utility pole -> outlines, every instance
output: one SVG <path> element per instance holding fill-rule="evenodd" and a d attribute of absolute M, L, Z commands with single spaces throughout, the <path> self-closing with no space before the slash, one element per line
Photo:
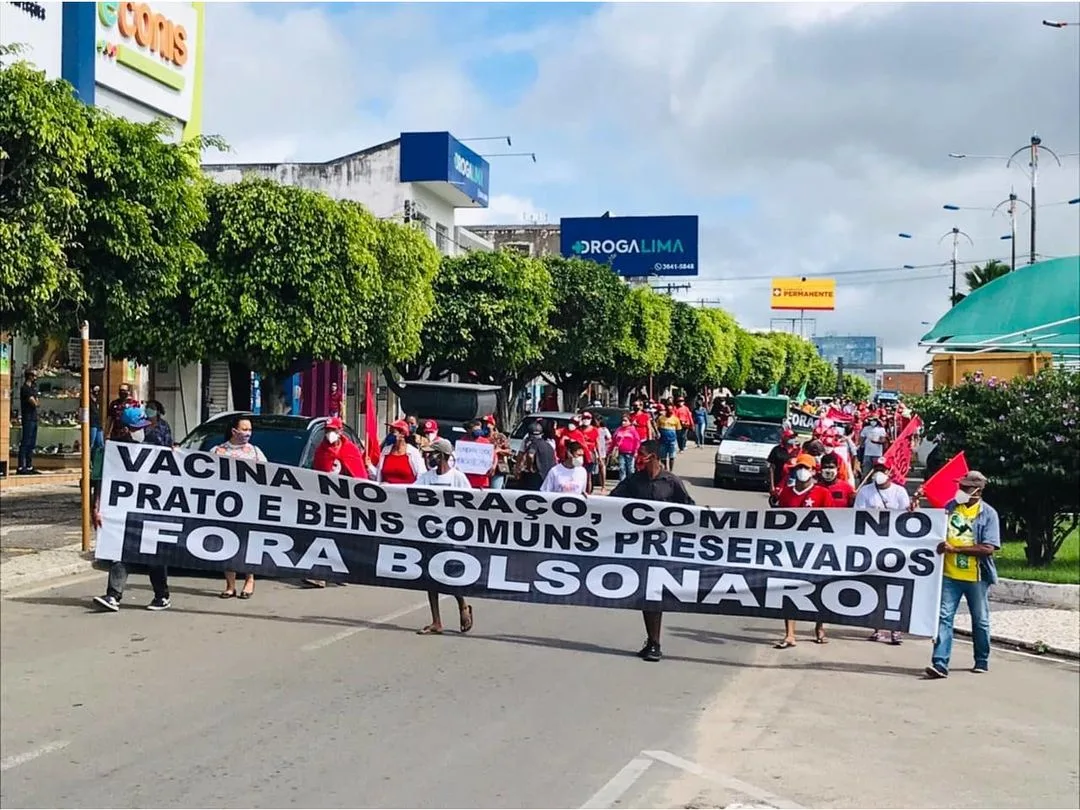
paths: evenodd
<path fill-rule="evenodd" d="M 1017 202 L 1026 205 L 1032 213 L 1032 217 L 1034 222 L 1034 210 L 1024 200 L 1019 200 L 1015 192 L 1010 192 L 1009 197 L 998 204 L 993 210 L 995 214 L 1003 205 L 1008 205 L 1007 211 L 1010 219 L 1010 239 L 1012 243 L 1011 250 L 1011 271 L 1015 271 L 1016 267 L 1016 230 L 1017 226 L 1016 213 Z M 1034 255 L 1034 250 L 1032 247 L 1032 255 Z"/>
<path fill-rule="evenodd" d="M 939 241 L 939 244 L 951 236 L 952 240 L 951 265 L 952 269 L 951 298 L 951 306 L 955 306 L 957 302 L 957 281 L 958 247 L 959 237 L 964 236 L 974 248 L 974 244 L 970 236 L 955 226 L 950 231 L 945 233 Z"/>
<path fill-rule="evenodd" d="M 692 286 L 687 283 L 680 284 L 670 283 L 662 285 L 650 285 L 651 289 L 664 292 L 669 296 L 671 296 L 673 292 L 689 290 Z"/>

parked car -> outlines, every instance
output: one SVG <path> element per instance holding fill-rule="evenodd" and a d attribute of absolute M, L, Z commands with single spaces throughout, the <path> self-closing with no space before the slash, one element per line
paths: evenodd
<path fill-rule="evenodd" d="M 216 445 L 225 441 L 228 427 L 234 417 L 241 415 L 251 421 L 253 430 L 252 442 L 264 453 L 270 463 L 309 468 L 313 462 L 315 449 L 322 440 L 325 429 L 326 417 L 310 417 L 291 415 L 254 414 L 246 412 L 225 412 L 215 415 L 195 428 L 178 444 L 182 450 L 208 451 Z M 357 441 L 356 433 L 346 424 L 343 431 L 350 440 Z"/>
<path fill-rule="evenodd" d="M 782 425 L 772 422 L 737 419 L 725 432 L 716 453 L 713 483 L 715 487 L 722 487 L 726 483 L 747 482 L 768 488 L 768 468 L 767 459 L 771 449 L 780 442 Z"/>
<path fill-rule="evenodd" d="M 726 427 L 719 425 L 717 418 L 710 413 L 706 418 L 706 423 L 704 433 L 705 444 L 716 444 L 720 439 Z"/>
<path fill-rule="evenodd" d="M 554 422 L 556 429 L 566 428 L 572 418 L 576 418 L 578 414 L 570 412 L 536 412 L 528 414 L 517 423 L 509 435 L 511 449 L 515 456 L 520 452 L 528 432 L 529 426 L 538 419 Z"/>

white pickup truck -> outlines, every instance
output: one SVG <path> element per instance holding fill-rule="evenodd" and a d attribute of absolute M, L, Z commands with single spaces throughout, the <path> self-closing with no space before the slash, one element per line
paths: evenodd
<path fill-rule="evenodd" d="M 732 425 L 723 433 L 715 458 L 713 486 L 718 487 L 739 482 L 752 483 L 767 489 L 769 480 L 767 459 L 772 449 L 780 443 L 782 425 L 777 423 L 736 418 Z"/>

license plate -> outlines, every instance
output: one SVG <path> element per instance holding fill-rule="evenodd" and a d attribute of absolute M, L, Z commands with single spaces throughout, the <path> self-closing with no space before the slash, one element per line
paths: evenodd
<path fill-rule="evenodd" d="M 760 467 L 756 465 L 739 465 L 739 471 L 742 473 L 756 473 L 760 472 Z"/>

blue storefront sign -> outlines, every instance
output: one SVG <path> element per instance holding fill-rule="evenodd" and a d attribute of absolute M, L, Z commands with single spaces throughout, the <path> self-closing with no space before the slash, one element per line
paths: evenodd
<path fill-rule="evenodd" d="M 698 216 L 629 216 L 618 217 L 563 218 L 560 222 L 560 252 L 565 257 L 578 257 L 610 265 L 621 277 L 638 278 L 654 275 L 667 276 L 698 276 Z"/>
<path fill-rule="evenodd" d="M 489 200 L 489 181 L 490 167 L 486 160 L 446 132 L 415 132 L 400 134 L 400 182 L 422 184 L 457 207 L 487 207 Z"/>
<path fill-rule="evenodd" d="M 865 365 L 870 366 L 877 364 L 877 338 L 872 336 L 817 336 L 812 339 L 821 357 L 831 363 L 835 364 L 839 358 L 843 358 L 844 365 L 850 369 Z"/>

